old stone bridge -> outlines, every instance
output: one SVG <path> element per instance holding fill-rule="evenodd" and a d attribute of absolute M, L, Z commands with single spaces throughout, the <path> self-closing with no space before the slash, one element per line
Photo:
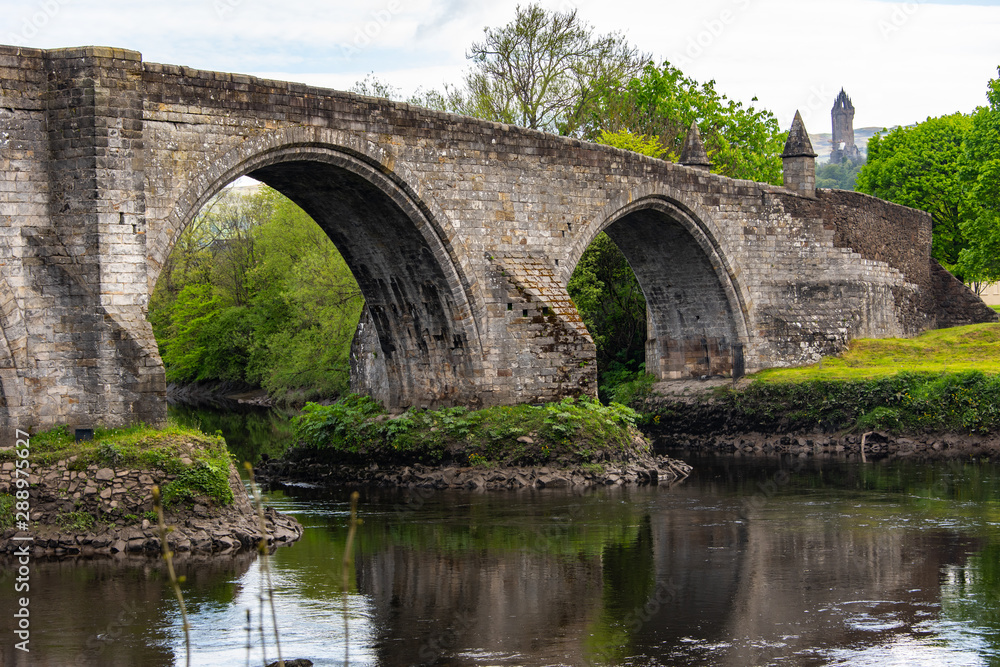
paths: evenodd
<path fill-rule="evenodd" d="M 148 299 L 176 239 L 204 204 L 234 178 L 247 174 L 283 192 L 308 212 L 341 250 L 367 299 L 369 313 L 356 338 L 354 383 L 393 406 L 533 402 L 595 391 L 595 348 L 566 292 L 566 283 L 583 251 L 600 231 L 609 233 L 633 266 L 648 301 L 648 368 L 662 378 L 696 377 L 808 362 L 858 336 L 907 336 L 927 328 L 993 316 L 979 301 L 930 260 L 931 217 L 852 192 L 813 191 L 811 149 L 792 140 L 785 156 L 787 189 L 709 174 L 694 137 L 684 166 L 556 136 L 308 86 L 143 62 L 137 52 L 95 47 L 51 50 L 0 47 L 0 414 L 9 426 L 31 427 L 158 422 L 165 417 L 164 371 L 146 315 Z"/>

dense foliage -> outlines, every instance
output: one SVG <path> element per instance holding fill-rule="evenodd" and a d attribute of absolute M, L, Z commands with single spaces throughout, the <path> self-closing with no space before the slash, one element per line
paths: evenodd
<path fill-rule="evenodd" d="M 697 122 L 704 145 L 713 166 L 713 171 L 727 176 L 777 184 L 782 183 L 781 154 L 787 135 L 780 130 L 776 119 L 770 111 L 745 105 L 718 92 L 713 81 L 699 83 L 665 61 L 660 67 L 649 61 L 636 77 L 615 79 L 605 78 L 597 85 L 578 132 L 583 138 L 625 147 L 607 140 L 608 135 L 615 137 L 624 134 L 654 138 L 656 142 L 654 151 L 638 151 L 658 157 L 662 154 L 674 162 L 679 159 L 685 138 L 692 122 Z"/>
<path fill-rule="evenodd" d="M 884 134 L 876 134 L 868 143 L 868 161 L 857 176 L 856 186 L 859 191 L 931 213 L 934 217 L 933 256 L 950 270 L 956 270 L 960 253 L 968 244 L 961 227 L 962 220 L 969 215 L 972 208 L 959 168 L 963 157 L 963 141 L 971 125 L 971 118 L 961 113 L 927 120 L 914 126 L 896 128 Z"/>
<path fill-rule="evenodd" d="M 903 431 L 950 431 L 972 433 L 996 432 L 1000 427 L 1000 376 L 970 371 L 961 373 L 920 374 L 906 373 L 871 380 L 780 383 L 756 382 L 745 390 L 726 394 L 724 400 L 736 414 L 735 421 L 748 421 L 782 430 L 820 426 L 830 431 L 845 429 Z"/>
<path fill-rule="evenodd" d="M 429 410 L 411 410 L 391 418 L 380 404 L 367 397 L 352 394 L 331 405 L 307 404 L 294 424 L 303 448 L 324 452 L 332 459 L 344 462 L 384 461 L 389 463 L 458 461 L 465 464 L 532 465 L 572 457 L 573 462 L 591 462 L 632 447 L 636 414 L 632 409 L 616 404 L 606 406 L 585 398 L 573 399 L 541 406 L 501 406 L 477 410 L 458 407 Z"/>
<path fill-rule="evenodd" d="M 963 269 L 978 282 L 994 282 L 1000 280 L 1000 78 L 989 81 L 987 95 L 989 106 L 978 108 L 972 116 L 972 125 L 966 136 L 966 149 L 963 170 L 963 177 L 976 208 L 961 224 L 961 231 L 970 243 L 961 252 L 959 262 Z"/>
<path fill-rule="evenodd" d="M 993 79 L 988 84 L 987 97 L 989 104 L 968 115 L 960 113 L 927 120 L 914 126 L 896 128 L 886 134 L 873 137 L 868 146 L 868 162 L 857 177 L 857 190 L 929 212 L 934 216 L 933 256 L 958 277 L 977 287 L 1000 279 L 1000 79 Z"/>
<path fill-rule="evenodd" d="M 266 388 L 273 395 L 288 398 L 338 395 L 347 389 L 349 381 L 349 348 L 364 300 L 344 260 L 322 230 L 295 204 L 267 187 L 248 194 L 226 190 L 185 230 L 161 275 L 151 302 L 149 315 L 170 382 L 213 380 L 244 382 Z"/>

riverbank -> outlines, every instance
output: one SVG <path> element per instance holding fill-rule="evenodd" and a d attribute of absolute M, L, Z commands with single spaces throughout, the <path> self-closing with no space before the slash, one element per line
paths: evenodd
<path fill-rule="evenodd" d="M 65 427 L 36 435 L 30 439 L 30 526 L 19 531 L 15 520 L 16 454 L 13 448 L 0 449 L 0 553 L 11 553 L 19 543 L 16 537 L 32 536 L 35 555 L 84 555 L 130 553 L 159 553 L 161 547 L 151 493 L 152 486 L 159 485 L 163 494 L 166 523 L 174 528 L 167 538 L 170 548 L 179 553 L 208 553 L 237 551 L 255 546 L 262 536 L 258 518 L 222 438 L 175 426 L 159 429 L 140 426 L 97 431 L 93 440 L 77 442 Z M 272 545 L 290 544 L 302 536 L 302 527 L 293 519 L 269 509 L 264 512 L 267 538 Z"/>
<path fill-rule="evenodd" d="M 684 478 L 691 470 L 685 463 L 657 455 L 637 427 L 638 413 L 617 403 L 606 406 L 587 398 L 569 399 L 541 406 L 498 406 L 475 411 L 460 407 L 426 411 L 410 411 L 394 416 L 368 397 L 353 395 L 327 407 L 310 403 L 295 421 L 300 443 L 279 459 L 266 462 L 258 473 L 272 486 L 306 483 L 330 486 L 381 486 L 484 489 L 671 483 Z"/>
<path fill-rule="evenodd" d="M 796 454 L 803 456 L 830 454 L 852 458 L 881 458 L 910 458 L 927 460 L 965 457 L 1000 458 L 1000 376 L 971 371 L 956 373 L 902 373 L 865 380 L 778 381 L 744 380 L 738 383 L 685 383 L 683 387 L 666 383 L 654 386 L 654 392 L 635 405 L 644 415 L 644 430 L 655 439 L 659 451 L 704 450 L 750 454 Z"/>

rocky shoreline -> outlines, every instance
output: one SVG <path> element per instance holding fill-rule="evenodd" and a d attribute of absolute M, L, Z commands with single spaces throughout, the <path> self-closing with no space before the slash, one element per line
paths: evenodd
<path fill-rule="evenodd" d="M 924 461 L 977 458 L 1000 459 L 1000 434 L 988 434 L 984 435 L 949 433 L 915 434 L 895 434 L 879 431 L 845 434 L 831 434 L 816 431 L 784 434 L 745 433 L 739 434 L 674 434 L 659 437 L 655 443 L 658 450 L 672 452 L 685 451 L 727 453 L 739 455 L 783 455 L 790 454 L 805 458 L 813 456 L 842 458 L 846 460 L 904 460 Z"/>
<path fill-rule="evenodd" d="M 161 550 L 159 531 L 152 515 L 153 505 L 150 489 L 154 484 L 165 485 L 175 477 L 161 471 L 116 469 L 94 465 L 76 471 L 72 458 L 32 471 L 30 530 L 5 529 L 0 535 L 0 554 L 12 554 L 26 543 L 32 545 L 34 556 L 84 556 L 126 554 L 159 554 Z M 230 464 L 229 483 L 234 499 L 230 505 L 216 506 L 204 499 L 178 503 L 167 508 L 164 521 L 174 529 L 167 536 L 169 546 L 175 553 L 230 553 L 257 546 L 262 535 L 258 517 L 235 467 Z M 267 508 L 264 515 L 269 545 L 276 546 L 290 544 L 301 537 L 303 528 L 295 519 Z M 14 463 L 6 462 L 0 470 L 0 493 L 13 493 Z M 19 538 L 31 537 L 28 543 Z"/>
<path fill-rule="evenodd" d="M 291 460 L 271 460 L 258 470 L 258 477 L 268 488 L 281 488 L 305 483 L 322 487 L 349 487 L 372 486 L 376 487 L 490 490 L 530 488 L 552 488 L 636 485 L 670 485 L 678 482 L 690 475 L 691 465 L 666 456 L 645 456 L 631 461 L 573 465 L 563 467 L 551 466 L 518 467 L 514 466 L 406 465 L 357 465 L 332 463 L 308 457 Z"/>

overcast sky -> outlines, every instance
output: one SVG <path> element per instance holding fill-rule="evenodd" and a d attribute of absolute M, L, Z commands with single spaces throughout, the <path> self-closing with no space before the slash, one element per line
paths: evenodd
<path fill-rule="evenodd" d="M 631 42 L 660 60 L 667 59 L 697 80 L 716 79 L 718 91 L 747 102 L 755 95 L 787 128 L 796 109 L 801 109 L 810 133 L 829 132 L 829 112 L 835 96 L 843 86 L 856 105 L 855 127 L 909 124 L 931 116 L 972 109 L 985 103 L 986 84 L 1000 66 L 1000 0 L 889 2 L 881 0 L 557 0 L 540 4 L 549 9 L 577 8 L 580 16 L 599 32 L 622 31 Z M 47 48 L 86 45 L 116 46 L 141 51 L 145 60 L 256 75 L 345 89 L 369 73 L 407 92 L 459 82 L 468 65 L 464 53 L 486 26 L 497 27 L 511 21 L 517 2 L 504 0 L 377 0 L 373 2 L 229 0 L 0 0 L 0 43 Z"/>

